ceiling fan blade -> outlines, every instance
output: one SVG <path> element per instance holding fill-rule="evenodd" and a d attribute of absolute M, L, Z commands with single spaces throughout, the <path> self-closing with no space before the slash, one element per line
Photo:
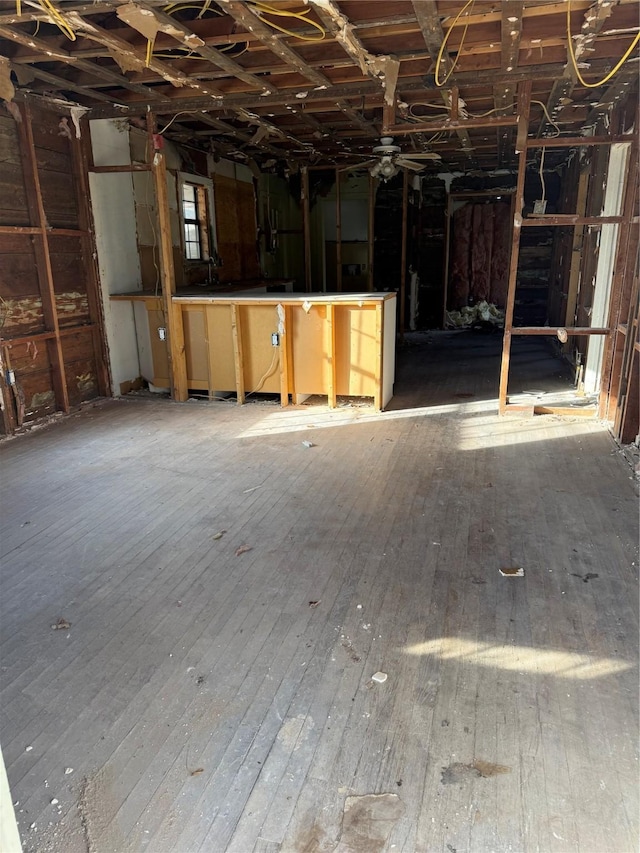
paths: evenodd
<path fill-rule="evenodd" d="M 442 159 L 440 155 L 436 153 L 432 152 L 423 152 L 425 153 L 406 154 L 402 155 L 404 158 L 414 160 L 440 160 Z"/>
<path fill-rule="evenodd" d="M 344 166 L 339 169 L 340 172 L 351 171 L 368 168 L 379 161 L 376 159 L 369 159 L 371 160 L 362 161 L 358 163 L 351 164 Z"/>
<path fill-rule="evenodd" d="M 426 166 L 426 165 L 415 163 L 402 157 L 398 157 L 395 161 L 395 165 L 412 170 L 417 171 L 422 171 Z"/>

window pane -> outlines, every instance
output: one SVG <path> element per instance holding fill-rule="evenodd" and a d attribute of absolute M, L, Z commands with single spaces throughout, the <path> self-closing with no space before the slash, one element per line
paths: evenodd
<path fill-rule="evenodd" d="M 195 203 L 185 201 L 183 205 L 183 215 L 185 219 L 192 220 L 196 220 L 197 218 L 196 207 Z"/>
<path fill-rule="evenodd" d="M 199 230 L 197 226 L 198 225 L 186 223 L 185 226 L 185 240 L 188 242 L 192 242 L 199 243 Z"/>
<path fill-rule="evenodd" d="M 200 260 L 200 252 L 199 245 L 188 241 L 185 245 L 185 254 L 187 259 Z"/>
<path fill-rule="evenodd" d="M 188 202 L 195 203 L 196 198 L 195 193 L 195 187 L 196 186 L 184 183 L 182 191 L 183 201 Z"/>

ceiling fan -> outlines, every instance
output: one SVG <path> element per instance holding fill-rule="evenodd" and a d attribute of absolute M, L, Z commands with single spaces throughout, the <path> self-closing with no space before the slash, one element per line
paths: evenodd
<path fill-rule="evenodd" d="M 367 167 L 372 177 L 379 177 L 385 182 L 397 174 L 400 168 L 405 168 L 415 171 L 422 171 L 426 167 L 417 161 L 438 161 L 442 159 L 437 153 L 429 152 L 410 154 L 403 154 L 400 147 L 393 143 L 393 138 L 388 136 L 380 138 L 380 145 L 374 147 L 372 152 L 376 158 L 348 167 L 344 170 Z"/>

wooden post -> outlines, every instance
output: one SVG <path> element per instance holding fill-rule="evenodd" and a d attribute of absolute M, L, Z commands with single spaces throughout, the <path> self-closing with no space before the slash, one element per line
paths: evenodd
<path fill-rule="evenodd" d="M 308 166 L 301 167 L 301 194 L 303 225 L 303 241 L 305 272 L 305 288 L 306 292 L 311 292 L 312 288 L 311 267 L 311 249 L 310 226 L 309 180 Z"/>
<path fill-rule="evenodd" d="M 27 102 L 22 110 L 23 120 L 17 123 L 17 128 L 20 139 L 20 151 L 24 173 L 24 180 L 30 220 L 32 224 L 38 226 L 39 232 L 32 237 L 44 320 L 46 329 L 54 333 L 54 337 L 47 340 L 46 344 L 52 371 L 52 379 L 57 405 L 63 412 L 68 412 L 70 408 L 59 325 L 58 321 L 48 235 L 48 224 L 43 202 L 33 135 L 31 110 Z"/>
<path fill-rule="evenodd" d="M 381 411 L 383 406 L 383 383 L 384 379 L 383 368 L 384 344 L 384 326 L 383 307 L 386 311 L 386 306 L 384 301 L 380 301 L 375 307 L 376 317 L 376 330 L 375 334 L 377 350 L 375 372 L 375 384 L 374 407 L 377 411 Z"/>
<path fill-rule="evenodd" d="M 507 299 L 505 310 L 505 320 L 499 392 L 499 415 L 506 414 L 511 337 L 516 290 L 519 248 L 524 200 L 524 189 L 527 149 L 526 144 L 531 96 L 532 81 L 525 81 L 519 89 L 518 106 L 519 122 L 517 147 L 519 154 L 517 184 L 514 199 L 514 216 Z"/>
<path fill-rule="evenodd" d="M 336 167 L 335 171 L 336 175 L 336 284 L 337 292 L 342 292 L 342 233 L 341 210 L 340 175 L 340 170 Z"/>
<path fill-rule="evenodd" d="M 83 139 L 73 138 L 73 150 L 74 177 L 76 182 L 79 207 L 79 226 L 85 233 L 82 238 L 82 246 L 85 270 L 87 275 L 86 287 L 90 318 L 94 326 L 92 333 L 93 347 L 96 364 L 96 379 L 99 393 L 104 396 L 110 395 L 110 376 L 103 333 L 104 321 L 96 259 L 95 242 L 95 230 L 90 201 L 90 191 L 88 179 L 89 163 L 92 159 L 89 123 L 85 118 L 81 124 Z"/>
<path fill-rule="evenodd" d="M 152 167 L 159 231 L 159 263 L 164 309 L 167 326 L 167 349 L 172 397 L 179 401 L 185 401 L 188 397 L 188 390 L 183 326 L 180 305 L 174 312 L 172 299 L 175 292 L 175 277 L 170 216 L 168 200 L 166 159 L 161 147 L 156 148 L 157 137 L 154 131 L 154 120 L 151 112 L 147 114 L 147 124 L 149 141 L 153 154 Z"/>
<path fill-rule="evenodd" d="M 443 305 L 442 324 L 443 330 L 446 326 L 446 322 L 448 298 L 449 273 L 450 261 L 450 244 L 452 227 L 453 207 L 453 200 L 449 192 L 447 195 L 447 204 L 445 226 L 444 270 L 443 275 Z"/>
<path fill-rule="evenodd" d="M 400 275 L 400 333 L 401 339 L 404 335 L 405 330 L 406 300 L 406 271 L 407 239 L 407 223 L 408 201 L 408 171 L 403 168 L 403 185 L 402 208 L 402 233 Z"/>
<path fill-rule="evenodd" d="M 236 384 L 237 404 L 242 405 L 245 401 L 244 368 L 242 344 L 242 333 L 240 323 L 240 316 L 239 307 L 235 304 L 231 304 L 230 308 L 233 346 Z"/>
<path fill-rule="evenodd" d="M 369 173 L 368 222 L 368 289 L 371 293 L 374 289 L 374 258 L 375 236 L 375 178 Z"/>
<path fill-rule="evenodd" d="M 282 310 L 282 316 L 278 310 L 279 348 L 279 360 L 280 386 L 281 406 L 286 408 L 289 404 L 289 383 L 288 336 L 287 332 L 288 310 L 285 306 L 280 304 L 277 308 Z"/>
<path fill-rule="evenodd" d="M 326 307 L 326 316 L 328 331 L 328 349 L 329 371 L 328 398 L 328 404 L 331 409 L 336 408 L 337 404 L 336 375 L 336 341 L 335 318 L 335 304 L 332 303 Z"/>

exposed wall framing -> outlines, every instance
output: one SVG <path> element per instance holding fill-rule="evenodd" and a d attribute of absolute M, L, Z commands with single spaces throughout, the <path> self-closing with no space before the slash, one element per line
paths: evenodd
<path fill-rule="evenodd" d="M 82 139 L 78 138 L 67 109 L 39 109 L 24 101 L 13 106 L 12 112 L 0 115 L 1 172 L 3 187 L 0 215 L 0 248 L 3 292 L 0 343 L 3 365 L 3 424 L 5 433 L 55 411 L 66 412 L 83 402 L 108 393 L 108 382 L 86 180 L 87 170 Z"/>

